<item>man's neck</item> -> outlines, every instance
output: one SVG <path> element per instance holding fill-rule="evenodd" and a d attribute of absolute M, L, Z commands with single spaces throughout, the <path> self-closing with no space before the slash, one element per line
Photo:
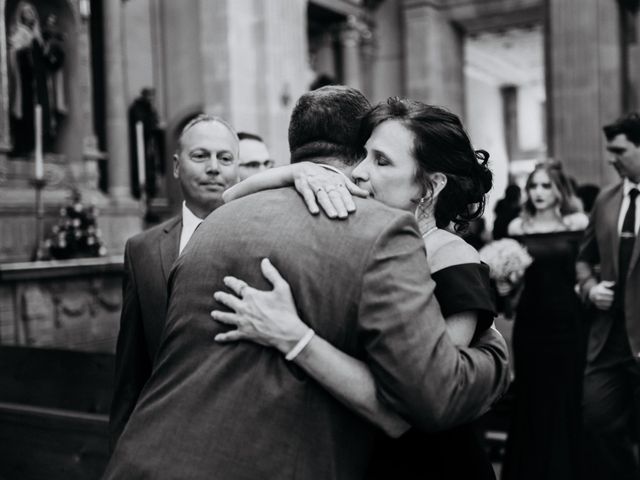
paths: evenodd
<path fill-rule="evenodd" d="M 183 215 L 185 209 L 191 214 L 201 220 L 207 217 L 210 212 L 216 208 L 210 209 L 203 208 L 195 205 L 191 204 L 187 201 L 184 201 L 183 206 Z"/>
<path fill-rule="evenodd" d="M 336 168 L 348 176 L 352 167 L 343 160 L 337 157 L 331 156 L 320 156 L 318 157 L 312 157 L 306 158 L 300 161 L 304 161 L 316 164 L 323 165 L 327 165 Z"/>

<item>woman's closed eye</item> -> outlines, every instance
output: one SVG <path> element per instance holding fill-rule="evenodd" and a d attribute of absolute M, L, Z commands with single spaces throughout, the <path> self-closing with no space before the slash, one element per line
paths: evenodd
<path fill-rule="evenodd" d="M 374 151 L 374 160 L 376 165 L 381 166 L 386 166 L 391 165 L 391 161 L 385 155 L 378 151 Z"/>

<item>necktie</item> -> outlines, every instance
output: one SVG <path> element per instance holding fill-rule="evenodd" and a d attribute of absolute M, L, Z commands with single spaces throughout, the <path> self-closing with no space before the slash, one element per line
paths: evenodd
<path fill-rule="evenodd" d="M 639 189 L 633 188 L 628 193 L 630 202 L 623 221 L 622 230 L 620 235 L 619 254 L 619 280 L 618 285 L 620 293 L 624 292 L 624 287 L 634 246 L 636 235 L 635 221 L 636 213 L 636 199 L 639 193 Z"/>

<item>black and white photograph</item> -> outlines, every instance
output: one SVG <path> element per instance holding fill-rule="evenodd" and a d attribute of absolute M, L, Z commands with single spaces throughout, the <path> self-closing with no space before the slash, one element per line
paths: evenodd
<path fill-rule="evenodd" d="M 640 240 L 640 0 L 0 0 L 0 480 L 640 480 Z"/>

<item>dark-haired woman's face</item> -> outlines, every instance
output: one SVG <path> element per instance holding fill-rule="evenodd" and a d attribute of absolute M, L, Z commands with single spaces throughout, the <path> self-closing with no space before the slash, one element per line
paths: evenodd
<path fill-rule="evenodd" d="M 374 129 L 365 146 L 366 152 L 366 158 L 353 170 L 352 175 L 356 183 L 361 187 L 370 192 L 371 197 L 389 206 L 413 212 L 416 206 L 415 200 L 420 197 L 420 190 L 416 177 L 417 163 L 411 152 L 414 139 L 413 134 L 401 122 L 394 120 L 386 120 Z"/>
<path fill-rule="evenodd" d="M 546 171 L 542 170 L 538 170 L 532 176 L 527 188 L 527 192 L 531 202 L 537 211 L 542 211 L 553 207 L 558 203 L 559 197 L 559 193 Z"/>

